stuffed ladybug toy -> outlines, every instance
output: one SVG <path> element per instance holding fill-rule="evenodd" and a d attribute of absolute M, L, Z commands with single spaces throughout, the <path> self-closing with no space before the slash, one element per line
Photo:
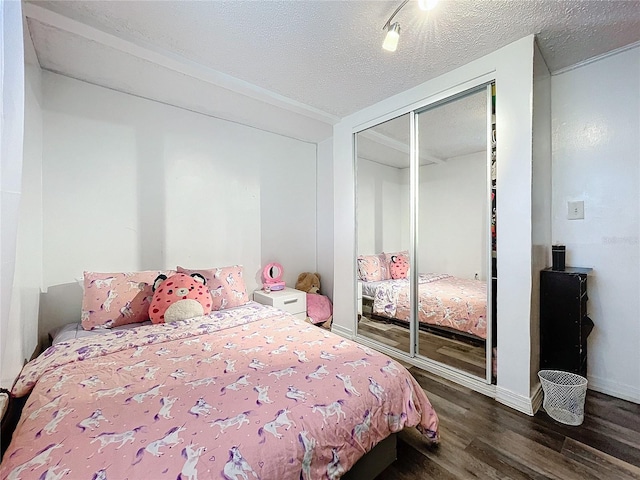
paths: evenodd
<path fill-rule="evenodd" d="M 409 268 L 410 267 L 408 259 L 405 255 L 393 255 L 391 259 L 389 266 L 390 273 L 392 279 L 399 279 L 408 278 Z"/>
<path fill-rule="evenodd" d="M 187 319 L 205 315 L 211 312 L 212 304 L 212 299 L 204 277 L 196 272 L 190 275 L 178 273 L 168 277 L 162 274 L 158 276 L 154 282 L 153 289 L 154 295 L 149 310 L 149 317 L 153 323 L 164 323 Z"/>

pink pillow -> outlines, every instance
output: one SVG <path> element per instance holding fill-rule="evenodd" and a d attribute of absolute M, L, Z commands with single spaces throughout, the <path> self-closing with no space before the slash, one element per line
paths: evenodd
<path fill-rule="evenodd" d="M 175 271 L 162 271 L 155 270 L 150 271 L 119 273 L 101 273 L 85 271 L 83 280 L 84 288 L 81 323 L 84 330 L 92 330 L 98 328 L 110 328 L 149 320 L 148 310 L 153 295 L 152 286 L 154 281 L 159 274 L 172 275 Z"/>
<path fill-rule="evenodd" d="M 375 255 L 361 255 L 357 257 L 358 274 L 361 280 L 368 282 L 386 280 L 390 278 L 388 268 L 388 264 L 383 254 L 377 254 Z"/>
<path fill-rule="evenodd" d="M 328 297 L 320 294 L 307 293 L 306 297 L 307 299 L 307 315 L 314 324 L 322 323 L 330 319 L 332 315 L 332 303 Z"/>
<path fill-rule="evenodd" d="M 240 306 L 250 302 L 243 277 L 243 267 L 240 265 L 218 268 L 192 270 L 177 266 L 177 272 L 189 275 L 193 273 L 199 273 L 205 278 L 212 297 L 212 311 L 215 311 Z"/>
<path fill-rule="evenodd" d="M 389 264 L 389 269 L 392 279 L 401 279 L 408 278 L 409 266 L 410 268 L 408 256 L 401 254 L 397 255 L 392 255 L 391 260 Z"/>

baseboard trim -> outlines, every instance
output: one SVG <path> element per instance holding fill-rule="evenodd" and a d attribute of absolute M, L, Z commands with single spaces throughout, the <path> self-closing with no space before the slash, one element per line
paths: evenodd
<path fill-rule="evenodd" d="M 533 414 L 535 414 L 542 407 L 543 399 L 543 392 L 541 384 L 538 382 L 534 388 L 534 392 L 532 396 L 532 401 L 531 399 Z"/>
<path fill-rule="evenodd" d="M 352 332 L 350 329 L 337 324 L 333 323 L 331 327 L 331 332 L 332 332 L 341 336 L 348 339 L 353 340 L 354 336 L 353 338 Z"/>
<path fill-rule="evenodd" d="M 533 396 L 531 397 L 520 395 L 497 385 L 495 399 L 499 402 L 505 405 L 530 416 L 533 416 L 538 407 L 534 409 L 534 400 L 537 395 L 538 397 L 538 392 L 534 392 Z M 535 401 L 542 401 L 540 396 L 540 400 Z"/>
<path fill-rule="evenodd" d="M 588 388 L 595 391 L 618 398 L 635 403 L 640 404 L 640 389 L 633 386 L 622 384 L 596 376 L 588 375 Z"/>

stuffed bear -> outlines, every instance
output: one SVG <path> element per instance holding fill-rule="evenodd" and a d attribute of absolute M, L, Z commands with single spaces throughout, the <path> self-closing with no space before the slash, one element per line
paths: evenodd
<path fill-rule="evenodd" d="M 320 287 L 320 276 L 318 273 L 304 272 L 299 275 L 299 276 L 295 286 L 296 289 L 309 293 L 319 293 Z"/>
<path fill-rule="evenodd" d="M 211 312 L 212 304 L 211 294 L 206 286 L 206 279 L 196 272 L 190 275 L 178 273 L 168 277 L 162 274 L 157 277 L 153 286 L 154 295 L 149 310 L 149 317 L 153 323 L 163 323 L 192 318 L 205 315 Z"/>

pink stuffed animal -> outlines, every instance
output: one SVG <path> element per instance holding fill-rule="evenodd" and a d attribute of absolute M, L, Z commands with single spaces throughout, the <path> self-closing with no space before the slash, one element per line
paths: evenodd
<path fill-rule="evenodd" d="M 399 279 L 408 278 L 409 266 L 409 262 L 406 256 L 401 254 L 392 256 L 389 266 L 390 273 L 392 279 Z"/>
<path fill-rule="evenodd" d="M 167 277 L 161 274 L 157 277 L 153 286 L 154 295 L 149 310 L 149 317 L 153 323 L 166 323 L 205 315 L 211 312 L 212 304 L 212 299 L 203 276 L 197 273 L 190 275 L 180 273 Z"/>

